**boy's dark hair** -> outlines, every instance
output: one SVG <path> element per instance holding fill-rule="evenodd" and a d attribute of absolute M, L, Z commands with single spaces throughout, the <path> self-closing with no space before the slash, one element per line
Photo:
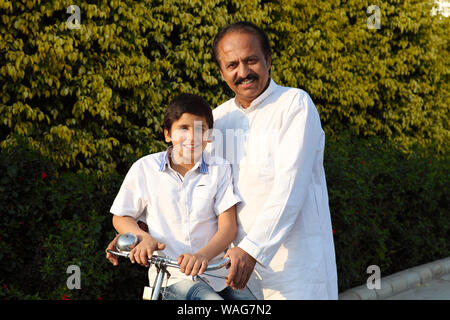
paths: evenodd
<path fill-rule="evenodd" d="M 212 52 L 214 60 L 220 70 L 220 63 L 218 55 L 218 47 L 219 43 L 224 36 L 228 33 L 233 32 L 248 33 L 256 35 L 259 39 L 261 47 L 265 57 L 271 58 L 271 48 L 269 40 L 265 32 L 254 24 L 249 22 L 244 21 L 240 21 L 226 26 L 221 29 L 215 37 L 213 43 L 213 48 Z"/>
<path fill-rule="evenodd" d="M 173 122 L 174 122 L 181 118 L 184 113 L 188 113 L 203 117 L 204 117 L 208 125 L 209 129 L 213 128 L 213 116 L 212 111 L 208 102 L 201 97 L 193 94 L 184 93 L 175 97 L 168 105 L 165 111 L 164 116 L 164 120 L 163 127 L 170 132 Z"/>

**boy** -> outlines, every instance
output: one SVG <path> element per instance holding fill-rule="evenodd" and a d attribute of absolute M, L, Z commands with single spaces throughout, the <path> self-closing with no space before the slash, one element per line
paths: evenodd
<path fill-rule="evenodd" d="M 139 237 L 139 244 L 130 251 L 130 261 L 147 266 L 147 259 L 157 250 L 170 257 L 177 257 L 180 269 L 171 269 L 164 299 L 171 300 L 216 299 L 256 299 L 248 289 L 240 291 L 225 286 L 225 280 L 202 274 L 210 261 L 223 258 L 224 253 L 236 235 L 236 221 L 235 204 L 241 201 L 234 193 L 230 165 L 223 159 L 211 156 L 204 151 L 208 142 L 204 133 L 213 127 L 212 111 L 208 103 L 198 96 L 190 94 L 181 94 L 168 105 L 164 115 L 164 134 L 166 142 L 173 144 L 165 151 L 145 156 L 134 163 L 127 174 L 110 210 L 113 215 L 113 224 L 118 233 L 132 232 Z M 148 226 L 148 232 L 143 231 L 136 222 L 144 217 Z M 226 270 L 222 269 L 210 272 L 218 276 L 226 276 Z M 154 278 L 156 272 L 152 267 L 149 277 Z"/>

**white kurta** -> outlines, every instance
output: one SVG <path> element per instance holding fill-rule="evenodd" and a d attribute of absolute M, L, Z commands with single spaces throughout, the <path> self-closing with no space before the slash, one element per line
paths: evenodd
<path fill-rule="evenodd" d="M 303 90 L 278 86 L 272 79 L 269 86 L 247 109 L 242 108 L 234 98 L 214 109 L 213 154 L 227 159 L 232 164 L 235 192 L 244 200 L 237 206 L 238 224 L 238 234 L 234 243 L 258 260 L 255 269 L 259 280 L 251 279 L 248 284 L 254 293 L 258 296 L 258 286 L 262 287 L 264 299 L 338 299 L 336 264 L 327 189 L 323 161 L 325 136 L 321 126 L 319 115 L 309 95 Z"/>

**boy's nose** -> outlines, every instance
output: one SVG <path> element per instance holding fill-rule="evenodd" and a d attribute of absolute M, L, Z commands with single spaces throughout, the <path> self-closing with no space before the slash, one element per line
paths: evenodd
<path fill-rule="evenodd" d="M 185 133 L 184 138 L 185 142 L 188 142 L 193 143 L 196 141 L 200 141 L 202 138 L 202 131 L 200 128 L 199 130 L 192 128 L 194 129 L 187 130 L 186 135 Z"/>
<path fill-rule="evenodd" d="M 186 130 L 185 134 L 183 136 L 183 140 L 186 141 L 190 141 L 192 140 L 194 135 L 193 130 Z"/>

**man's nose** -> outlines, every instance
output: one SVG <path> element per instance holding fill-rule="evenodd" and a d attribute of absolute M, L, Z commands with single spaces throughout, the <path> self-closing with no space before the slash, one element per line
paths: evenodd
<path fill-rule="evenodd" d="M 250 69 L 247 63 L 242 62 L 239 64 L 238 71 L 238 77 L 244 79 L 248 76 Z"/>

